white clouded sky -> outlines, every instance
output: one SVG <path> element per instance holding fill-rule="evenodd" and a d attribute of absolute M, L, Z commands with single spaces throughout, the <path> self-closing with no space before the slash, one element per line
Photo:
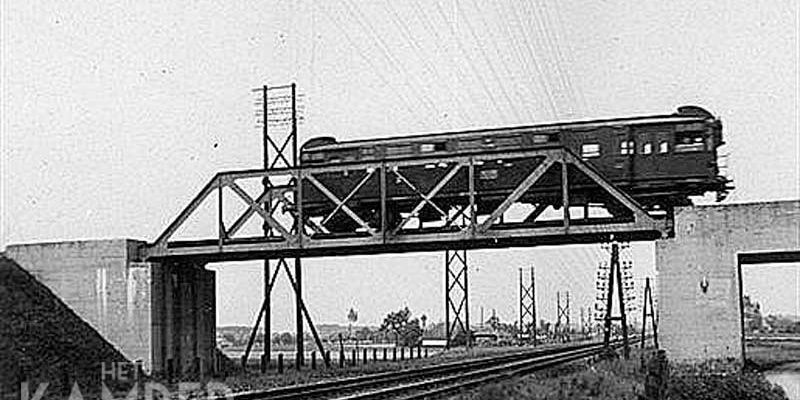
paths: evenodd
<path fill-rule="evenodd" d="M 730 201 L 798 198 L 798 4 L 792 0 L 756 1 L 497 1 L 271 1 L 267 2 L 159 1 L 115 2 L 2 0 L 2 138 L 0 244 L 80 238 L 129 237 L 152 240 L 216 171 L 260 167 L 260 133 L 255 127 L 252 87 L 296 81 L 305 96 L 307 122 L 300 128 L 301 141 L 322 134 L 345 139 L 480 126 L 493 126 L 561 119 L 673 112 L 678 105 L 697 104 L 720 116 L 724 121 L 728 172 L 737 187 Z M 442 318 L 442 254 L 307 260 L 306 286 L 311 310 L 319 321 L 343 322 L 351 304 L 361 308 L 361 321 L 375 324 L 387 310 L 407 303 L 414 311 L 425 312 L 435 320 Z M 540 274 L 542 315 L 553 319 L 556 287 L 584 292 L 579 302 L 590 303 L 594 263 L 593 250 L 540 250 L 473 252 L 471 313 L 476 317 L 481 304 L 506 320 L 516 318 L 517 268 L 535 263 Z M 220 323 L 250 323 L 258 306 L 261 288 L 259 266 L 226 266 L 220 274 L 219 316 Z M 288 293 L 279 289 L 274 320 L 279 330 L 293 325 Z M 635 248 L 645 272 L 653 269 L 649 244 Z"/>

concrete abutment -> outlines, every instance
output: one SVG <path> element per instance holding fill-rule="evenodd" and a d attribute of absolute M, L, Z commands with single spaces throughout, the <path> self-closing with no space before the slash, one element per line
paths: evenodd
<path fill-rule="evenodd" d="M 686 207 L 677 209 L 675 215 L 675 237 L 656 242 L 656 266 L 658 281 L 659 342 L 670 359 L 680 362 L 697 363 L 714 360 L 725 360 L 741 363 L 743 359 L 743 333 L 741 325 L 739 259 L 740 255 L 767 252 L 797 252 L 800 248 L 800 201 L 767 202 Z"/>
<path fill-rule="evenodd" d="M 78 315 L 114 346 L 130 361 L 141 362 L 146 372 L 159 376 L 193 376 L 215 372 L 216 361 L 215 318 L 215 271 L 205 270 L 204 263 L 152 263 L 143 261 L 145 242 L 124 239 L 9 245 L 5 253 L 47 287 Z"/>

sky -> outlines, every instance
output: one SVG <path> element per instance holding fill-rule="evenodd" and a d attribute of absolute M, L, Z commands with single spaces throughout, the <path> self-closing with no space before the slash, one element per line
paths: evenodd
<path fill-rule="evenodd" d="M 723 147 L 725 170 L 736 186 L 727 203 L 800 198 L 798 155 L 798 3 L 792 0 L 748 1 L 498 1 L 456 0 L 360 1 L 149 1 L 121 2 L 2 0 L 0 22 L 2 31 L 0 157 L 0 246 L 26 242 L 121 237 L 153 241 L 216 171 L 261 167 L 261 135 L 256 123 L 253 88 L 296 82 L 304 98 L 300 141 L 323 135 L 352 139 L 464 128 L 673 112 L 680 105 L 699 104 L 722 119 L 727 146 Z M 443 319 L 443 253 L 306 260 L 304 264 L 306 300 L 316 321 L 345 323 L 348 308 L 357 307 L 362 323 L 377 324 L 388 311 L 404 306 L 435 321 Z M 470 252 L 470 310 L 475 322 L 482 306 L 507 321 L 516 319 L 517 268 L 536 265 L 540 315 L 554 319 L 556 290 L 572 291 L 575 309 L 591 305 L 599 248 L 580 247 Z M 260 265 L 236 263 L 213 267 L 218 270 L 218 323 L 248 324 L 255 319 L 262 287 Z M 293 327 L 292 305 L 286 283 L 277 287 L 273 320 L 277 330 Z M 652 244 L 633 245 L 638 280 L 653 273 Z M 787 297 L 775 299 L 784 308 L 798 303 Z"/>

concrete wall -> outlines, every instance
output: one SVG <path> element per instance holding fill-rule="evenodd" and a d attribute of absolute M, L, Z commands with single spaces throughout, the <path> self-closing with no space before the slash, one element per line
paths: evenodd
<path fill-rule="evenodd" d="M 141 360 L 146 370 L 165 375 L 171 359 L 174 364 L 172 374 L 191 373 L 202 367 L 204 372 L 212 369 L 215 343 L 215 272 L 205 270 L 202 264 L 161 264 L 142 262 L 141 257 L 144 242 L 122 239 L 9 245 L 4 253 L 28 271 L 119 350 L 128 360 Z"/>
<path fill-rule="evenodd" d="M 775 202 L 687 207 L 676 210 L 675 221 L 675 238 L 656 242 L 656 267 L 658 276 L 659 340 L 671 360 L 686 362 L 699 362 L 715 359 L 742 360 L 742 337 L 740 316 L 738 264 L 737 259 L 738 254 L 752 252 L 800 249 L 800 200 Z"/>

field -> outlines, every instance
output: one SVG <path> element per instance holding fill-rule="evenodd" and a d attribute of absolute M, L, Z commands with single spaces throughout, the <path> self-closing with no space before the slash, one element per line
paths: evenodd
<path fill-rule="evenodd" d="M 745 349 L 748 367 L 761 371 L 766 371 L 784 364 L 795 363 L 800 362 L 800 341 L 792 342 L 775 342 L 760 341 L 756 342 L 748 342 Z"/>
<path fill-rule="evenodd" d="M 639 399 L 644 395 L 646 374 L 642 367 L 640 353 L 635 351 L 629 360 L 615 359 L 596 361 L 582 361 L 541 372 L 486 386 L 451 397 L 451 399 L 476 400 L 503 399 L 513 400 L 562 399 Z M 670 366 L 670 376 L 667 386 L 667 398 L 673 400 L 745 399 L 783 400 L 787 399 L 782 389 L 770 384 L 760 372 L 729 372 L 717 371 L 710 367 L 690 368 L 678 366 Z"/>

